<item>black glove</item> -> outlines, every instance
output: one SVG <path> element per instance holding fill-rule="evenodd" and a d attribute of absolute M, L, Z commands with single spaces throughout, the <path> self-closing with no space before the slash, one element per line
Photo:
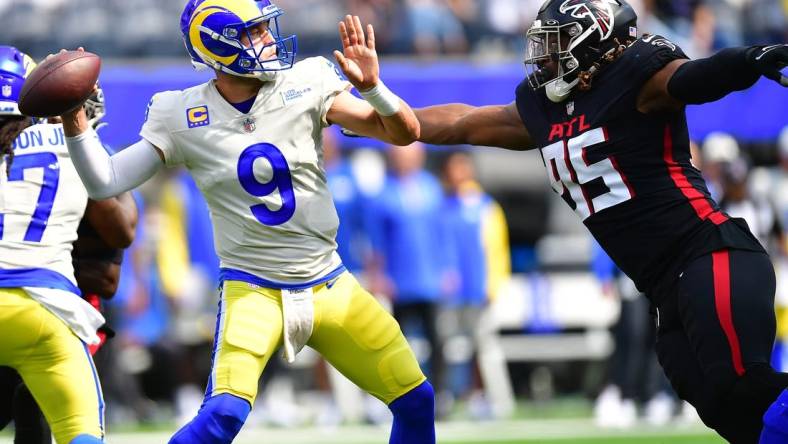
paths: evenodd
<path fill-rule="evenodd" d="M 788 78 L 780 72 L 784 68 L 788 65 L 788 44 L 778 44 L 762 47 L 757 47 L 753 48 L 748 52 L 747 57 L 748 62 L 762 75 L 781 84 L 783 86 L 788 87 Z"/>

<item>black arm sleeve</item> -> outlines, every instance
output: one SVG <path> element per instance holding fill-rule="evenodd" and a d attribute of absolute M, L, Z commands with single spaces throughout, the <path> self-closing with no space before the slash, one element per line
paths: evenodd
<path fill-rule="evenodd" d="M 690 61 L 680 66 L 672 76 L 667 85 L 668 92 L 672 97 L 688 104 L 699 104 L 715 101 L 732 92 L 749 88 L 757 81 L 760 75 L 748 60 L 749 53 L 756 47 L 738 47 L 724 49 L 712 56 L 707 58 Z"/>

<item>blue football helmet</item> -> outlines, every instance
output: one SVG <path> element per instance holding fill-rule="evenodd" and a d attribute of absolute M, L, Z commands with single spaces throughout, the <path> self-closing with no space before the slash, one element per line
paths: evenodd
<path fill-rule="evenodd" d="M 296 35 L 282 37 L 279 30 L 278 18 L 284 11 L 268 0 L 190 0 L 186 6 L 181 17 L 181 28 L 185 45 L 194 65 L 198 68 L 207 67 L 233 75 L 258 78 L 269 81 L 279 71 L 292 68 L 297 48 Z M 263 22 L 268 22 L 272 42 L 262 46 L 246 45 L 242 44 L 242 37 L 246 36 L 249 42 L 253 41 L 250 29 Z M 275 51 L 275 58 L 264 59 L 262 54 L 271 52 L 271 46 Z"/>
<path fill-rule="evenodd" d="M 19 96 L 25 79 L 36 66 L 36 63 L 27 55 L 23 53 L 16 48 L 11 46 L 0 46 L 0 116 L 21 116 L 18 107 Z"/>

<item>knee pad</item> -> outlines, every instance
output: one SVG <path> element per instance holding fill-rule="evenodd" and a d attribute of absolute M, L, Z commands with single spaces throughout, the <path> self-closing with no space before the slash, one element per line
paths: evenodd
<path fill-rule="evenodd" d="M 398 398 L 388 405 L 395 418 L 407 421 L 415 421 L 434 420 L 434 411 L 435 397 L 433 387 L 426 379 L 423 383 Z"/>
<path fill-rule="evenodd" d="M 223 393 L 209 399 L 204 403 L 196 417 L 174 435 L 169 444 L 212 444 L 231 443 L 242 427 L 251 409 L 250 405 L 246 400 L 227 393 Z"/>
<path fill-rule="evenodd" d="M 100 444 L 104 442 L 100 439 L 91 435 L 83 434 L 84 435 L 79 435 L 71 440 L 68 444 Z"/>

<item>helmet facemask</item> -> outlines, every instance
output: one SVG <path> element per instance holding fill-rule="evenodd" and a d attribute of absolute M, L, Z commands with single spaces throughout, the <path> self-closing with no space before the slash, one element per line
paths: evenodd
<path fill-rule="evenodd" d="M 529 85 L 534 89 L 544 87 L 549 98 L 554 101 L 559 102 L 568 95 L 571 90 L 578 82 L 579 60 L 572 54 L 572 50 L 579 43 L 582 27 L 576 22 L 560 25 L 556 22 L 551 20 L 543 23 L 538 19 L 526 33 L 527 45 L 525 62 Z"/>
<path fill-rule="evenodd" d="M 104 94 L 103 90 L 101 88 L 97 88 L 95 92 L 85 101 L 84 106 L 88 121 L 91 127 L 95 130 L 107 125 L 105 122 L 101 121 L 106 114 L 106 110 Z"/>
<path fill-rule="evenodd" d="M 193 63 L 198 69 L 206 66 L 232 75 L 255 78 L 263 80 L 273 80 L 277 72 L 291 68 L 294 62 L 297 48 L 295 35 L 282 38 L 280 33 L 278 18 L 284 12 L 268 1 L 259 1 L 261 14 L 243 22 L 238 15 L 229 9 L 209 4 L 204 8 L 197 7 L 184 31 L 186 47 L 192 57 Z M 268 23 L 267 32 L 272 36 L 268 44 L 255 43 L 253 32 L 262 23 Z"/>
<path fill-rule="evenodd" d="M 239 50 L 237 64 L 240 70 L 220 69 L 231 74 L 247 77 L 259 78 L 263 80 L 272 80 L 278 71 L 291 68 L 294 61 L 296 48 L 295 35 L 284 38 L 280 38 L 278 20 L 277 16 L 266 21 L 269 25 L 267 30 L 271 35 L 273 41 L 264 44 L 258 36 L 259 43 L 255 44 L 255 39 L 251 31 L 265 21 L 262 17 L 258 22 L 232 24 L 225 27 L 221 40 Z M 241 36 L 245 36 L 248 43 L 244 44 Z"/>

